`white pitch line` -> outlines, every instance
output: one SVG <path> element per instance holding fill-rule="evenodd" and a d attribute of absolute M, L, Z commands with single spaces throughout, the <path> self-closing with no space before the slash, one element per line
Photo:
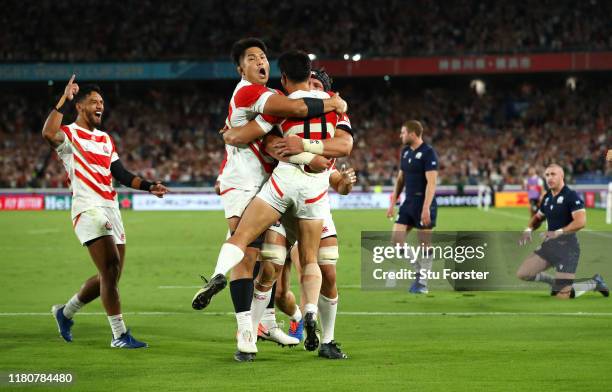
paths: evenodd
<path fill-rule="evenodd" d="M 527 222 L 528 220 L 523 217 L 507 212 L 495 210 L 490 210 L 487 212 L 490 212 L 499 215 L 504 216 L 518 220 L 521 220 Z M 609 233 L 604 233 L 586 228 L 581 230 L 581 231 L 586 232 L 593 235 L 605 238 L 612 238 L 612 233 L 608 234 Z"/>
<path fill-rule="evenodd" d="M 608 312 L 564 312 L 560 313 L 552 312 L 337 312 L 342 316 L 357 316 L 364 317 L 387 316 L 394 317 L 449 316 L 511 316 L 541 316 L 580 317 L 589 316 L 612 317 L 612 313 Z M 234 312 L 127 312 L 123 315 L 142 316 L 164 316 L 187 315 L 202 316 L 200 315 L 213 316 L 233 316 Z M 0 317 L 22 317 L 51 316 L 51 312 L 7 312 L 0 313 Z M 103 316 L 107 314 L 103 312 L 78 312 L 79 316 Z"/>
<path fill-rule="evenodd" d="M 197 289 L 202 288 L 202 285 L 196 286 L 171 285 L 163 285 L 156 288 L 161 289 Z M 338 288 L 341 289 L 348 289 L 361 288 L 361 285 L 339 285 Z"/>

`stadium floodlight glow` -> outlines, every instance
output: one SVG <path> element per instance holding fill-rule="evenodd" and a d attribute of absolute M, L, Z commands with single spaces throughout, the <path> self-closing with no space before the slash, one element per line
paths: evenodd
<path fill-rule="evenodd" d="M 576 77 L 575 77 L 571 76 L 573 77 L 568 77 L 566 80 L 566 87 L 570 89 L 571 91 L 575 91 L 576 89 L 576 85 L 577 81 Z"/>
<path fill-rule="evenodd" d="M 362 54 L 357 53 L 352 56 L 352 60 L 355 61 L 360 61 L 362 56 L 360 55 Z"/>
<path fill-rule="evenodd" d="M 344 54 L 343 58 L 345 59 L 343 60 L 349 60 L 350 56 L 349 54 Z"/>
<path fill-rule="evenodd" d="M 475 79 L 470 82 L 470 87 L 475 91 L 478 96 L 482 96 L 485 94 L 486 90 L 486 85 L 484 81 L 479 79 Z"/>
<path fill-rule="evenodd" d="M 313 53 L 309 53 L 308 56 L 312 62 L 313 61 L 316 60 L 317 56 Z"/>

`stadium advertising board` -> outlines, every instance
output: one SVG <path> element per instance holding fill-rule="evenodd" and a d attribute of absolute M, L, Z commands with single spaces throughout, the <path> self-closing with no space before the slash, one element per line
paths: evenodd
<path fill-rule="evenodd" d="M 495 207 L 525 207 L 529 205 L 529 201 L 527 192 L 497 192 L 495 195 Z"/>
<path fill-rule="evenodd" d="M 0 195 L 0 210 L 42 210 L 44 207 L 44 199 L 43 195 Z"/>

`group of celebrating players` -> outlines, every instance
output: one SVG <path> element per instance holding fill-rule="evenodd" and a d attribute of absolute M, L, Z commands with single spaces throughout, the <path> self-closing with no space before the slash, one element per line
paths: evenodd
<path fill-rule="evenodd" d="M 256 38 L 245 38 L 233 44 L 232 58 L 241 77 L 231 97 L 225 126 L 220 132 L 226 144 L 226 153 L 216 187 L 222 201 L 228 226 L 227 240 L 221 247 L 213 274 L 193 298 L 192 307 L 197 310 L 206 308 L 214 296 L 226 287 L 228 280 L 237 323 L 237 362 L 253 361 L 257 352 L 257 339 L 270 340 L 284 346 L 296 346 L 303 340 L 304 348 L 328 359 L 348 359 L 335 340 L 334 333 L 339 296 L 336 281 L 336 264 L 339 257 L 338 239 L 331 213 L 328 195 L 329 186 L 342 195 L 350 193 L 357 177 L 352 169 L 336 169 L 335 160 L 351 154 L 353 139 L 346 102 L 332 90 L 332 80 L 323 70 L 314 70 L 307 54 L 300 51 L 287 51 L 278 58 L 282 85 L 287 94 L 266 87 L 270 72 L 265 43 Z M 57 152 L 67 171 L 73 195 L 72 220 L 75 232 L 82 245 L 86 246 L 98 271 L 64 304 L 53 306 L 52 311 L 62 339 L 72 342 L 73 316 L 86 304 L 100 296 L 112 331 L 111 348 L 142 348 L 148 345 L 134 338 L 124 324 L 117 285 L 124 265 L 126 238 L 112 182 L 113 177 L 122 185 L 163 197 L 169 190 L 159 182 L 150 182 L 131 173 L 122 164 L 110 135 L 99 130 L 105 105 L 100 89 L 92 85 L 79 88 L 73 75 L 43 126 L 43 136 Z M 546 238 L 563 240 L 546 244 L 523 264 L 517 273 L 520 279 L 550 282 L 558 295 L 567 296 L 588 290 L 608 291 L 602 278 L 598 275 L 577 287 L 573 280 L 579 251 L 574 233 L 584 226 L 584 208 L 578 196 L 563 184 L 563 173 L 557 165 L 551 165 L 545 173 L 550 189 L 525 232 L 523 243 L 546 217 L 550 222 Z M 407 230 L 418 228 L 420 241 L 428 242 L 436 220 L 435 189 L 438 161 L 434 148 L 422 141 L 423 127 L 419 121 L 408 121 L 402 127 L 400 137 L 405 147 L 401 154 L 401 166 L 387 215 L 393 217 L 395 204 L 404 189 L 405 196 L 393 229 L 395 242 L 404 242 Z M 300 305 L 290 288 L 290 273 L 293 265 L 299 271 Z M 276 323 L 275 305 L 291 318 L 288 335 Z M 74 103 L 78 114 L 74 124 L 61 125 L 69 102 Z M 423 277 L 415 281 L 410 290 L 414 294 L 427 293 L 427 281 Z M 418 270 L 431 270 L 432 259 L 419 260 Z M 558 268 L 556 280 L 541 271 L 551 266 Z M 572 252 L 558 252 L 559 243 Z"/>

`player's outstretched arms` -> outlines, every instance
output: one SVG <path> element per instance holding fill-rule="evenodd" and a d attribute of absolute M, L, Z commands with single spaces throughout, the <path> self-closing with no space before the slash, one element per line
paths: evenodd
<path fill-rule="evenodd" d="M 266 134 L 265 130 L 258 124 L 256 120 L 250 120 L 246 125 L 238 127 L 230 128 L 225 128 L 219 131 L 223 136 L 224 142 L 229 145 L 235 146 L 244 145 L 258 139 Z"/>
<path fill-rule="evenodd" d="M 346 168 L 346 165 L 343 164 L 340 171 L 335 171 L 331 174 L 329 179 L 330 185 L 335 191 L 342 195 L 348 195 L 352 190 L 353 186 L 356 182 L 356 176 L 355 172 L 353 168 Z"/>
<path fill-rule="evenodd" d="M 267 100 L 265 104 L 263 114 L 281 117 L 295 117 L 299 118 L 314 117 L 319 117 L 325 113 L 334 111 L 340 114 L 345 113 L 348 108 L 347 103 L 337 94 L 328 99 L 310 98 L 292 99 L 280 94 L 272 94 Z"/>
<path fill-rule="evenodd" d="M 68 101 L 72 101 L 79 90 L 78 84 L 74 82 L 76 75 L 73 74 L 67 84 L 63 94 L 48 116 L 43 126 L 42 133 L 43 138 L 54 148 L 60 145 L 64 140 L 64 135 L 60 129 L 64 113 L 66 109 L 65 102 Z"/>
<path fill-rule="evenodd" d="M 303 152 L 310 152 L 315 154 L 322 155 L 328 158 L 337 158 L 349 156 L 352 150 L 353 144 L 353 136 L 348 132 L 337 128 L 334 137 L 330 139 L 321 140 L 309 139 L 303 139 L 294 135 L 289 136 L 277 142 L 276 146 L 283 155 L 294 155 Z"/>
<path fill-rule="evenodd" d="M 148 192 L 160 198 L 170 191 L 165 185 L 158 181 L 152 183 L 141 178 L 142 177 L 137 176 L 125 169 L 119 158 L 111 163 L 111 167 L 110 168 L 112 176 L 123 185 L 131 188 Z"/>
<path fill-rule="evenodd" d="M 392 218 L 394 215 L 394 209 L 395 205 L 401 194 L 404 187 L 404 178 L 403 171 L 400 169 L 396 178 L 394 190 L 391 196 L 390 203 L 386 214 L 387 218 Z"/>

